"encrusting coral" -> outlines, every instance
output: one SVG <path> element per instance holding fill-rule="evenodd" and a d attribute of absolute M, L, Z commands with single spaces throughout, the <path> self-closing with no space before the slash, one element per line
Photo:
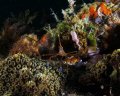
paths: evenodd
<path fill-rule="evenodd" d="M 90 71 L 94 74 L 95 78 L 102 83 L 108 84 L 109 82 L 110 84 L 110 77 L 111 79 L 116 81 L 119 77 L 117 76 L 120 76 L 119 70 L 120 68 L 120 55 L 119 57 L 120 53 L 120 49 L 118 49 L 112 52 L 114 53 L 111 54 L 107 54 L 107 55 L 103 57 L 103 59 L 99 61 L 95 64 L 90 63 L 92 64 L 88 67 L 90 67 Z"/>
<path fill-rule="evenodd" d="M 95 84 L 98 82 L 100 87 L 100 84 L 110 84 L 110 81 L 116 81 L 119 75 L 117 75 L 119 71 L 118 71 L 120 66 L 119 62 L 119 57 L 120 49 L 116 49 L 111 55 L 109 54 L 102 59 L 102 60 L 95 64 L 86 65 L 87 69 L 87 71 L 86 71 L 84 66 L 80 68 L 73 66 L 68 65 L 68 72 L 67 69 L 67 64 L 63 64 L 62 62 L 56 61 L 51 60 L 49 66 L 46 64 L 48 64 L 48 60 L 44 60 L 33 58 L 31 58 L 24 54 L 19 53 L 8 57 L 0 62 L 0 95 L 4 95 L 2 96 L 8 95 L 17 96 L 15 95 L 22 96 L 43 96 L 45 95 L 50 96 L 48 95 L 54 96 L 58 96 L 62 94 L 71 94 L 75 92 L 78 92 L 78 94 L 82 94 L 82 86 L 94 86 L 90 84 Z M 60 70 L 60 63 L 62 63 L 62 70 Z M 79 87 L 81 90 L 78 91 Z"/>
<path fill-rule="evenodd" d="M 82 69 L 82 71 L 78 69 L 77 71 L 75 67 L 76 66 L 69 66 L 68 73 L 67 70 L 67 64 L 63 64 L 62 62 L 56 61 L 51 60 L 49 66 L 47 66 L 48 60 L 44 60 L 33 58 L 31 58 L 24 54 L 19 53 L 11 56 L 8 56 L 5 60 L 1 61 L 0 62 L 0 95 L 3 96 L 9 95 L 16 96 L 16 95 L 21 96 L 57 96 L 55 95 L 60 96 L 63 94 L 74 93 L 75 89 L 77 92 L 76 87 L 80 87 L 76 84 L 78 84 L 78 82 L 80 74 L 84 73 Z M 62 72 L 60 69 L 60 63 L 62 63 Z M 83 82 L 79 82 L 79 84 L 81 83 Z M 71 90 L 70 92 L 67 90 Z M 71 87 L 72 89 L 69 88 Z M 74 92 L 73 90 L 74 87 Z"/>
<path fill-rule="evenodd" d="M 57 94 L 61 94 L 62 90 L 62 89 L 64 86 L 65 81 L 67 77 L 66 71 L 66 67 L 64 65 L 63 67 L 63 71 L 60 71 L 59 68 L 59 62 L 51 61 L 50 62 L 50 66 L 47 66 L 47 62 L 46 60 L 42 60 L 33 58 L 30 58 L 26 55 L 18 53 L 19 54 L 12 55 L 14 56 L 9 56 L 4 60 L 0 62 L 0 95 L 3 96 L 8 95 L 17 96 L 15 95 L 24 96 L 40 96 L 40 94 L 44 96 L 45 95 L 49 95 L 56 96 Z"/>

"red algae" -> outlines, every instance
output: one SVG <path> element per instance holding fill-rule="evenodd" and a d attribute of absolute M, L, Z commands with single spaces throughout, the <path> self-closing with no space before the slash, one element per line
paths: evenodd
<path fill-rule="evenodd" d="M 45 33 L 42 38 L 39 40 L 40 44 L 41 44 L 46 47 L 47 46 L 51 45 L 49 44 L 48 41 L 45 36 L 47 35 Z"/>
<path fill-rule="evenodd" d="M 105 7 L 105 3 L 101 3 L 100 8 L 101 6 L 101 11 L 100 9 L 101 13 L 102 13 L 106 15 L 110 15 L 112 13 L 110 9 L 107 9 L 106 5 Z"/>
<path fill-rule="evenodd" d="M 94 10 L 93 6 L 91 6 L 89 10 L 90 12 L 90 17 L 92 17 L 93 16 L 95 11 Z"/>
<path fill-rule="evenodd" d="M 98 13 L 95 9 L 94 11 L 94 7 L 92 5 L 89 10 L 90 12 L 90 13 L 89 17 L 95 19 L 97 18 L 98 14 Z"/>
<path fill-rule="evenodd" d="M 83 20 L 85 18 L 85 14 L 83 14 L 81 19 Z"/>

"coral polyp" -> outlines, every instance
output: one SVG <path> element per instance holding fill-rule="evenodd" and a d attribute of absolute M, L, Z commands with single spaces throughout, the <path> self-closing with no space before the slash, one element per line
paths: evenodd
<path fill-rule="evenodd" d="M 9 94 L 14 96 L 17 94 L 21 96 L 33 96 L 37 95 L 39 96 L 40 94 L 44 96 L 46 94 L 54 96 L 60 93 L 59 92 L 63 87 L 66 79 L 66 75 L 67 75 L 65 70 L 63 68 L 63 72 L 62 73 L 59 69 L 58 71 L 59 67 L 60 66 L 56 63 L 58 62 L 51 61 L 49 67 L 47 67 L 47 62 L 46 60 L 42 60 L 31 58 L 30 58 L 26 55 L 18 53 L 12 56 L 10 56 L 3 61 L 0 62 L 1 74 L 1 81 L 0 79 L 1 85 L 1 93 L 0 91 L 1 96 L 7 94 L 7 95 Z"/>

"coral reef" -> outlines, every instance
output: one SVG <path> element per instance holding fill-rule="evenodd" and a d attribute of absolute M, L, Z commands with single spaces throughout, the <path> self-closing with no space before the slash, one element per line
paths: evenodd
<path fill-rule="evenodd" d="M 31 30 L 28 26 L 37 15 L 37 13 L 30 17 L 29 14 L 29 10 L 25 10 L 25 15 L 24 17 L 22 11 L 17 19 L 13 14 L 14 19 L 8 19 L 5 23 L 3 30 L 0 37 L 0 53 L 0 95 L 3 96 L 9 95 L 16 96 L 16 95 L 21 96 L 67 96 L 71 94 L 90 96 L 100 96 L 105 95 L 110 96 L 114 94 L 116 96 L 119 94 L 120 85 L 117 84 L 120 82 L 120 46 L 119 42 L 120 32 L 119 34 L 120 28 L 120 3 L 116 3 L 116 1 L 112 0 L 103 0 L 107 2 L 96 2 L 88 4 L 84 3 L 79 11 L 75 10 L 75 0 L 68 0 L 69 8 L 62 10 L 62 15 L 63 13 L 64 20 L 59 20 L 56 14 L 51 10 L 57 22 L 56 27 L 51 27 L 51 25 L 46 26 L 42 28 L 48 32 L 41 37 L 41 38 Z M 3 54 L 4 54 L 4 50 L 8 50 L 5 52 L 9 55 L 5 60 Z M 6 47 L 3 49 L 4 45 Z"/>

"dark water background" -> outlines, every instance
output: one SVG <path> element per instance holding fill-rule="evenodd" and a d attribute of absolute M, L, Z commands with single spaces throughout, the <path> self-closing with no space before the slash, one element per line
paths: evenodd
<path fill-rule="evenodd" d="M 34 14 L 33 13 L 38 11 L 39 13 L 37 17 L 35 18 L 37 19 L 34 19 L 32 24 L 29 26 L 36 28 L 34 29 L 38 29 L 44 27 L 46 23 L 48 24 L 52 22 L 52 23 L 56 22 L 54 18 L 51 14 L 52 13 L 50 9 L 51 7 L 53 10 L 57 15 L 60 20 L 63 20 L 63 16 L 61 12 L 62 9 L 65 9 L 69 7 L 68 1 L 66 0 L 0 0 L 0 28 L 2 27 L 4 22 L 7 18 L 11 18 L 12 17 L 10 13 L 12 12 L 14 15 L 18 17 L 20 12 L 24 12 L 23 13 L 28 9 L 30 10 L 30 15 Z M 83 3 L 82 0 L 76 0 L 76 4 L 79 5 L 77 4 L 81 4 Z M 91 1 L 87 0 L 84 0 L 84 2 L 88 3 Z"/>

